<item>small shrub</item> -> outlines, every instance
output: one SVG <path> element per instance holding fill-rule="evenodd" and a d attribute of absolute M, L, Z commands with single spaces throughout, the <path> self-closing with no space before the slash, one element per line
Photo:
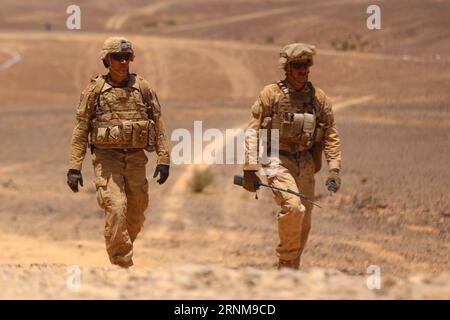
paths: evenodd
<path fill-rule="evenodd" d="M 158 22 L 156 21 L 148 21 L 144 23 L 144 27 L 156 27 L 158 26 Z"/>
<path fill-rule="evenodd" d="M 196 193 L 200 193 L 203 192 L 204 188 L 205 188 L 213 182 L 214 178 L 213 174 L 210 168 L 204 169 L 202 169 L 196 168 L 192 177 L 188 184 L 191 190 Z"/>
<path fill-rule="evenodd" d="M 367 45 L 367 41 L 362 41 L 361 37 L 358 35 L 349 35 L 344 39 L 336 39 L 331 41 L 331 46 L 336 50 L 340 51 L 363 50 L 366 45 Z"/>
<path fill-rule="evenodd" d="M 271 36 L 267 36 L 265 40 L 266 43 L 270 44 L 274 43 L 274 38 Z"/>
<path fill-rule="evenodd" d="M 172 19 L 170 20 L 165 21 L 165 25 L 170 26 L 174 26 L 176 25 L 176 21 Z"/>

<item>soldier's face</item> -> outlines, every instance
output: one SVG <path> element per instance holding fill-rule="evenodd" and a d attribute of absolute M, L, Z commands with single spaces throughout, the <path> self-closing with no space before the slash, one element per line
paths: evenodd
<path fill-rule="evenodd" d="M 287 78 L 290 83 L 297 89 L 301 88 L 305 85 L 308 80 L 308 76 L 310 71 L 310 62 L 306 60 L 305 61 L 301 60 L 303 61 L 298 61 L 290 62 L 287 67 Z"/>
<path fill-rule="evenodd" d="M 129 65 L 131 57 L 131 53 L 113 53 L 109 55 L 109 59 L 110 71 L 121 75 L 127 75 L 129 71 Z"/>

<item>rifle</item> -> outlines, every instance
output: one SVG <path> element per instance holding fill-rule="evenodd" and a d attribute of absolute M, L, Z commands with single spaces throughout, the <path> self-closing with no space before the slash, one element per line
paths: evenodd
<path fill-rule="evenodd" d="M 262 186 L 265 187 L 275 190 L 292 194 L 299 197 L 299 198 L 304 200 L 320 208 L 322 208 L 321 206 L 317 204 L 310 200 L 307 196 L 289 189 L 284 189 L 266 184 L 262 183 L 258 183 L 257 186 L 258 187 Z M 243 177 L 239 175 L 234 175 L 234 184 L 237 185 L 242 186 L 243 184 Z"/>

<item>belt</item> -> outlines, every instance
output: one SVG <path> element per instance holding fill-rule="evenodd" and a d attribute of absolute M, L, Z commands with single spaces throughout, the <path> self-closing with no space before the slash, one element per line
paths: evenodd
<path fill-rule="evenodd" d="M 132 153 L 142 150 L 141 148 L 113 148 L 113 150 L 123 153 Z"/>
<path fill-rule="evenodd" d="M 283 150 L 279 150 L 279 155 L 282 155 L 287 157 L 291 157 L 297 159 L 299 158 L 307 152 L 309 152 L 309 150 L 298 151 L 296 152 L 290 152 Z"/>
<path fill-rule="evenodd" d="M 92 144 L 90 144 L 91 152 L 92 154 L 94 151 L 94 149 L 105 150 L 113 150 L 122 153 L 133 153 L 144 149 L 140 148 L 99 148 Z"/>

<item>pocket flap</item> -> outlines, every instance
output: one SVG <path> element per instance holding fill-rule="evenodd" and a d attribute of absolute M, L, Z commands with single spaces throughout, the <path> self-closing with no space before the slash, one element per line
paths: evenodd
<path fill-rule="evenodd" d="M 107 134 L 107 130 L 108 128 L 103 127 L 99 127 L 97 132 L 97 139 L 101 141 L 102 141 L 106 140 Z"/>
<path fill-rule="evenodd" d="M 96 177 L 94 180 L 94 184 L 97 190 L 100 187 L 106 187 L 107 185 L 107 179 L 106 179 L 102 177 Z"/>
<path fill-rule="evenodd" d="M 301 134 L 302 131 L 304 126 L 305 116 L 304 114 L 295 113 L 294 116 L 293 122 L 293 126 L 292 128 L 295 135 Z"/>
<path fill-rule="evenodd" d="M 120 138 L 120 134 L 121 134 L 120 130 L 118 126 L 113 126 L 110 128 L 109 135 L 112 139 L 117 140 Z"/>
<path fill-rule="evenodd" d="M 315 129 L 315 118 L 314 114 L 305 113 L 304 116 L 304 120 L 303 131 L 307 133 L 313 133 Z"/>

